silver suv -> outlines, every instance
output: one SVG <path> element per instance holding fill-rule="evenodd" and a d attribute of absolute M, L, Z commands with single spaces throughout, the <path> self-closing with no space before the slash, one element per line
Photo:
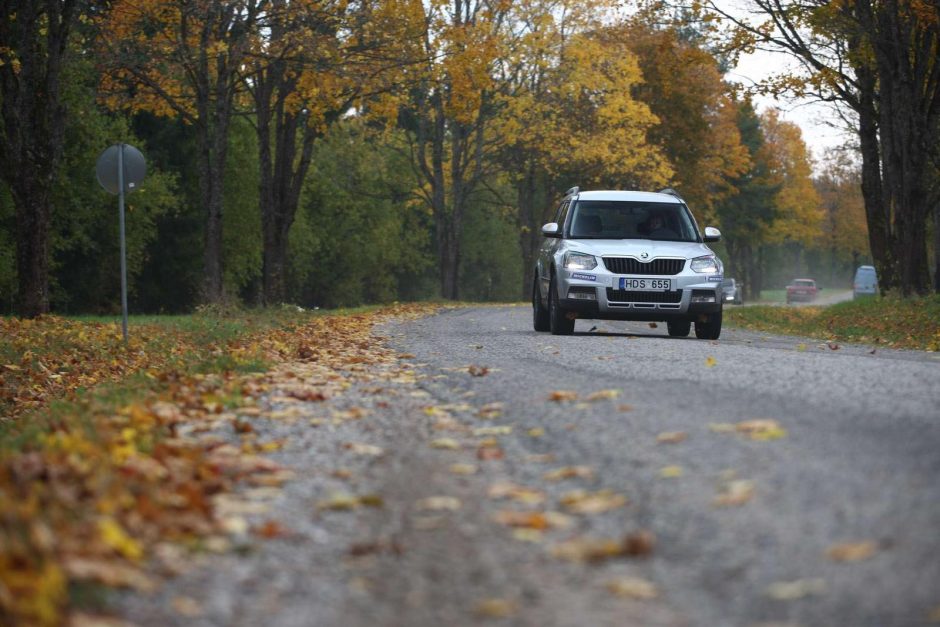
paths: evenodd
<path fill-rule="evenodd" d="M 550 331 L 555 335 L 572 334 L 576 318 L 646 321 L 666 321 L 669 336 L 687 337 L 694 321 L 696 338 L 718 339 L 722 323 L 722 262 L 705 243 L 720 241 L 719 229 L 706 227 L 703 237 L 686 203 L 672 190 L 655 193 L 635 191 L 581 191 L 576 187 L 567 192 L 557 211 L 554 221 L 541 227 L 544 237 L 536 264 L 533 291 L 533 324 L 536 331 Z"/>

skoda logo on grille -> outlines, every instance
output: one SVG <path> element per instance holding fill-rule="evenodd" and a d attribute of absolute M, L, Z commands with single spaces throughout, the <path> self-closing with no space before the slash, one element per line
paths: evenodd
<path fill-rule="evenodd" d="M 640 258 L 643 259 L 647 259 L 649 256 L 650 255 L 646 252 L 642 252 L 640 255 Z"/>

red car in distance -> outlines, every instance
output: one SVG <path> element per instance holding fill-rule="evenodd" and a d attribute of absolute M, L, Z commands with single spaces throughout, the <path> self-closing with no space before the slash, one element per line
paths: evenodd
<path fill-rule="evenodd" d="M 818 291 L 822 288 L 817 288 L 814 279 L 795 279 L 791 284 L 786 287 L 786 302 L 789 304 L 795 301 L 805 301 L 810 302 L 816 299 Z"/>

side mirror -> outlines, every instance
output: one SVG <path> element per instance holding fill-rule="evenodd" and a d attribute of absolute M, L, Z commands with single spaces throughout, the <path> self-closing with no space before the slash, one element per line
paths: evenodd
<path fill-rule="evenodd" d="M 718 228 L 711 227 L 706 227 L 704 233 L 704 242 L 718 242 L 721 238 L 721 234 Z"/>
<path fill-rule="evenodd" d="M 552 237 L 556 238 L 561 237 L 560 228 L 557 223 L 552 222 L 544 225 L 541 230 L 543 235 L 547 237 Z"/>

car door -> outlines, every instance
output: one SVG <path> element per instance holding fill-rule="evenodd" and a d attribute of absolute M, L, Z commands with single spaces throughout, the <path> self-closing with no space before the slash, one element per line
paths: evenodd
<path fill-rule="evenodd" d="M 553 257 L 555 252 L 562 242 L 562 238 L 543 237 L 539 253 L 536 272 L 541 284 L 541 295 L 547 295 L 549 285 L 551 277 L 550 271 Z M 564 200 L 559 206 L 554 217 L 554 221 L 563 229 L 570 201 Z"/>

